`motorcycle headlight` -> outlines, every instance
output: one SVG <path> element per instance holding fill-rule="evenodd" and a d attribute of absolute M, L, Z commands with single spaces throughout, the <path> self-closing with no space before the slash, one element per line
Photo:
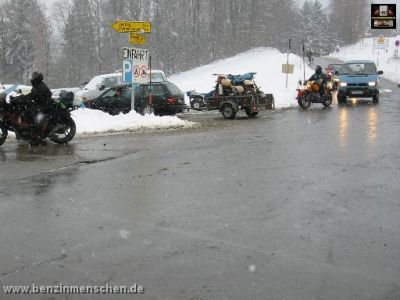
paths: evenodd
<path fill-rule="evenodd" d="M 340 82 L 340 86 L 343 87 L 347 86 L 347 82 Z"/>
<path fill-rule="evenodd" d="M 339 78 L 334 78 L 333 81 L 335 82 L 339 82 Z"/>
<path fill-rule="evenodd" d="M 376 84 L 376 82 L 369 82 L 368 85 L 371 86 L 375 86 Z"/>
<path fill-rule="evenodd" d="M 330 89 L 332 89 L 333 85 L 332 86 L 332 82 L 328 82 L 327 84 L 327 88 Z"/>

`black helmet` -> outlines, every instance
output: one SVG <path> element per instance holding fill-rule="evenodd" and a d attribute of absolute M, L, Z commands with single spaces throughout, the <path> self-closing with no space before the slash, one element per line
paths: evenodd
<path fill-rule="evenodd" d="M 317 65 L 315 69 L 315 72 L 318 73 L 322 73 L 322 67 L 319 65 Z"/>
<path fill-rule="evenodd" d="M 32 73 L 31 78 L 31 84 L 32 82 L 39 83 L 42 81 L 43 81 L 43 74 L 39 72 L 36 72 L 36 71 Z"/>

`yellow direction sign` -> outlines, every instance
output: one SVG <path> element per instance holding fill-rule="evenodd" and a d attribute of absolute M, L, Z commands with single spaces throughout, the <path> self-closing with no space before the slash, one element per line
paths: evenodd
<path fill-rule="evenodd" d="M 130 32 L 129 40 L 130 44 L 146 44 L 147 40 L 145 36 L 140 34 Z"/>
<path fill-rule="evenodd" d="M 115 30 L 120 33 L 134 32 L 149 33 L 151 32 L 151 22 L 145 22 L 129 21 L 125 21 L 119 20 L 112 24 L 111 27 Z"/>

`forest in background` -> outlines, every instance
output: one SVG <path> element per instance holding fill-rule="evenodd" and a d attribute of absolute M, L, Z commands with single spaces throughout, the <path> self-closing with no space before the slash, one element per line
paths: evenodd
<path fill-rule="evenodd" d="M 300 54 L 302 50 L 302 42 L 315 53 L 325 54 L 333 50 L 335 46 L 356 43 L 369 30 L 369 0 L 334 0 L 328 9 L 324 9 L 318 0 L 308 0 L 300 7 L 295 0 L 180 0 L 175 1 L 161 0 L 61 0 L 54 5 L 54 10 L 49 12 L 38 0 L 8 0 L 0 4 L 0 83 L 28 83 L 29 76 L 33 70 L 42 71 L 51 88 L 73 86 L 78 86 L 95 75 L 112 72 L 122 68 L 122 47 L 129 46 L 128 35 L 115 32 L 110 25 L 119 19 L 123 20 L 152 21 L 152 33 L 147 36 L 148 42 L 144 47 L 150 50 L 154 68 L 161 69 L 170 74 L 185 70 L 237 54 L 255 47 L 273 47 L 285 52 L 288 44 L 288 38 L 292 39 L 292 52 Z"/>

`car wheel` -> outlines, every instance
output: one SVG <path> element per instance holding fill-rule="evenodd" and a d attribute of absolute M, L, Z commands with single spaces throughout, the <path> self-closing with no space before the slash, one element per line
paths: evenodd
<path fill-rule="evenodd" d="M 150 115 L 151 113 L 151 107 L 149 106 L 145 106 L 142 111 L 141 114 L 144 115 Z"/>
<path fill-rule="evenodd" d="M 110 113 L 109 114 L 113 116 L 117 115 L 122 111 L 116 110 L 112 110 L 108 112 Z"/>
<path fill-rule="evenodd" d="M 347 100 L 346 96 L 338 96 L 337 100 L 338 98 L 338 103 L 341 104 L 346 104 Z"/>
<path fill-rule="evenodd" d="M 372 98 L 373 99 L 373 103 L 376 104 L 380 103 L 379 102 L 379 95 L 377 95 Z"/>

